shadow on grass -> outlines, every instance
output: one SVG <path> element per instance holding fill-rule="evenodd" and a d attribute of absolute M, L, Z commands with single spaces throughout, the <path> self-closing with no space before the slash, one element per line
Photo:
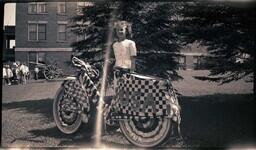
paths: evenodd
<path fill-rule="evenodd" d="M 77 146 L 88 147 L 93 147 L 93 139 L 91 138 L 93 134 L 93 124 L 87 124 L 89 125 L 82 124 L 81 130 L 80 128 L 79 131 L 74 134 L 68 135 L 61 133 L 55 125 L 53 127 L 45 128 L 39 127 L 36 129 L 26 131 L 31 134 L 31 136 L 25 137 L 17 138 L 13 141 L 12 142 L 19 140 L 35 142 L 37 137 L 41 137 L 52 138 L 61 139 L 59 146 L 66 146 L 71 145 L 77 147 Z M 33 100 L 18 102 L 6 103 L 2 104 L 2 111 L 8 110 L 23 111 L 26 113 L 31 114 L 38 114 L 42 116 L 42 124 L 47 124 L 52 123 L 54 122 L 52 112 L 53 99 L 44 99 L 40 100 Z M 113 143 L 114 145 L 118 147 L 122 147 L 123 145 Z M 106 99 L 110 100 L 112 98 L 110 97 L 106 97 Z M 41 140 L 38 141 L 41 142 Z M 109 141 L 108 144 L 110 144 Z"/>
<path fill-rule="evenodd" d="M 33 114 L 38 114 L 43 115 L 45 123 L 53 122 L 52 108 L 53 104 L 53 99 L 43 99 L 41 100 L 31 100 L 19 102 L 5 103 L 2 104 L 2 111 L 7 110 L 14 109 L 18 109 L 18 110 L 27 112 Z"/>
<path fill-rule="evenodd" d="M 256 126 L 255 121 L 255 113 L 254 109 L 255 103 L 253 94 L 234 94 L 228 95 L 224 94 L 218 94 L 214 95 L 210 95 L 194 97 L 180 97 L 180 103 L 182 110 L 182 116 L 181 129 L 184 137 L 186 145 L 193 147 L 227 147 L 231 145 L 237 144 L 241 144 L 256 143 L 254 134 Z"/>
<path fill-rule="evenodd" d="M 37 137 L 43 137 L 61 139 L 59 146 L 68 145 L 74 145 L 72 144 L 77 142 L 75 141 L 83 141 L 84 144 L 90 144 L 91 140 L 91 136 L 92 134 L 89 128 L 86 127 L 89 127 L 83 124 L 82 127 L 79 132 L 69 135 L 64 134 L 58 130 L 57 126 L 53 125 L 55 126 L 48 128 L 43 128 L 39 126 L 38 127 L 37 129 L 29 130 L 28 131 L 31 135 L 31 136 L 19 138 L 14 140 L 20 140 L 31 141 L 31 139 L 35 139 Z M 14 109 L 18 111 L 24 111 L 29 114 L 38 114 L 43 116 L 42 121 L 42 125 L 45 124 L 53 123 L 54 122 L 52 112 L 53 99 L 43 99 L 41 100 L 33 100 L 18 102 L 6 103 L 2 104 L 2 111 Z"/>
<path fill-rule="evenodd" d="M 183 146 L 194 147 L 227 147 L 231 145 L 238 144 L 256 143 L 254 133 L 256 126 L 255 122 L 254 109 L 254 96 L 251 94 L 231 94 L 229 95 L 217 94 L 215 95 L 210 95 L 194 97 L 180 97 L 180 104 L 182 108 L 182 117 L 181 128 L 185 143 Z M 44 99 L 42 100 L 35 100 L 2 104 L 2 111 L 13 109 L 23 110 L 32 114 L 41 114 L 44 118 L 43 123 L 53 123 L 52 108 L 53 99 Z M 78 134 L 72 135 L 65 135 L 58 130 L 56 126 L 51 128 L 31 130 L 29 132 L 36 137 L 40 136 L 44 137 L 57 138 L 62 139 L 60 145 L 61 146 L 78 144 L 89 145 L 92 143 L 91 137 L 87 136 L 87 131 L 81 130 Z M 117 147 L 122 147 L 124 146 L 117 143 Z"/>
<path fill-rule="evenodd" d="M 41 129 L 31 130 L 28 132 L 31 133 L 33 136 L 38 137 L 47 137 L 52 138 L 61 139 L 60 144 L 59 142 L 58 146 L 67 146 L 69 145 L 76 146 L 82 143 L 82 144 L 86 145 L 91 146 L 92 142 L 91 135 L 90 131 L 89 131 L 84 128 L 82 128 L 77 132 L 73 134 L 68 135 L 63 133 L 58 130 L 56 126 L 53 126 L 55 127 L 45 129 Z"/>

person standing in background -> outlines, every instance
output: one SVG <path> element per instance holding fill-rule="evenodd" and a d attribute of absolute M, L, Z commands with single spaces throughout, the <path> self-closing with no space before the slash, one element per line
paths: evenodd
<path fill-rule="evenodd" d="M 17 78 L 17 82 L 18 84 L 21 83 L 21 73 L 20 66 L 21 66 L 19 61 L 16 62 L 17 66 L 16 70 L 15 70 Z"/>
<path fill-rule="evenodd" d="M 4 85 L 8 84 L 6 82 L 7 78 L 6 67 L 6 65 L 3 65 L 3 74 L 2 78 L 3 76 L 2 80 L 2 84 Z"/>
<path fill-rule="evenodd" d="M 26 64 L 24 64 L 25 74 L 25 79 L 28 81 L 30 77 L 30 73 L 29 68 Z"/>
<path fill-rule="evenodd" d="M 17 75 L 16 71 L 18 67 L 17 63 L 15 62 L 13 62 L 12 66 L 13 78 L 13 82 L 16 83 L 17 83 Z"/>
<path fill-rule="evenodd" d="M 34 69 L 35 74 L 34 75 L 35 80 L 38 80 L 38 76 L 39 70 L 38 66 L 36 65 Z"/>
<path fill-rule="evenodd" d="M 10 80 L 13 76 L 12 70 L 11 70 L 9 65 L 7 65 L 6 72 L 7 78 L 6 79 L 6 83 L 9 85 L 11 85 L 11 80 Z"/>
<path fill-rule="evenodd" d="M 20 66 L 20 83 L 22 84 L 26 84 L 26 71 L 24 63 L 22 62 Z"/>

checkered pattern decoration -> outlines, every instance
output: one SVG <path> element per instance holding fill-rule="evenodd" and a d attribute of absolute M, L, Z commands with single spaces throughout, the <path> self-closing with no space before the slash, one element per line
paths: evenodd
<path fill-rule="evenodd" d="M 168 116 L 170 109 L 169 103 L 165 96 L 166 90 L 167 92 L 166 86 L 162 83 L 166 82 L 163 80 L 151 79 L 137 77 L 132 74 L 123 74 L 123 76 L 117 79 L 116 99 L 110 104 L 115 108 L 111 116 L 112 119 L 125 119 L 141 117 L 157 117 Z"/>
<path fill-rule="evenodd" d="M 64 92 L 64 98 L 69 100 L 71 101 L 73 100 L 77 102 L 80 106 L 79 108 L 82 108 L 83 111 L 87 113 L 89 112 L 90 108 L 88 96 L 84 88 L 82 88 L 82 86 L 78 80 L 67 80 L 63 82 Z M 81 112 L 81 111 L 82 110 L 78 111 Z"/>
<path fill-rule="evenodd" d="M 68 80 L 64 81 L 63 86 L 65 90 L 64 91 L 65 94 L 64 97 L 69 100 L 74 100 L 79 103 L 79 107 L 82 108 L 83 112 L 85 113 L 89 113 L 90 107 L 89 101 L 95 102 L 96 104 L 99 98 L 99 93 L 98 93 L 96 85 L 94 83 L 86 72 L 81 72 L 79 76 L 78 80 Z"/>
<path fill-rule="evenodd" d="M 95 84 L 91 79 L 89 75 L 86 73 L 82 74 L 84 75 L 79 76 L 79 79 L 83 86 L 82 86 L 88 95 L 89 98 L 90 96 L 90 100 L 92 100 L 95 104 L 98 101 L 100 96 L 98 90 L 97 91 L 97 86 Z"/>

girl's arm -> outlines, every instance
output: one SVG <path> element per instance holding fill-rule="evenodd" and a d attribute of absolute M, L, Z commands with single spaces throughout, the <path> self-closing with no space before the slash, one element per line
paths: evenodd
<path fill-rule="evenodd" d="M 131 59 L 131 71 L 135 71 L 136 67 L 136 62 L 137 50 L 136 45 L 134 41 L 132 41 L 130 45 L 130 49 Z"/>
<path fill-rule="evenodd" d="M 136 56 L 131 56 L 131 71 L 135 71 L 136 67 L 135 68 L 136 60 Z"/>

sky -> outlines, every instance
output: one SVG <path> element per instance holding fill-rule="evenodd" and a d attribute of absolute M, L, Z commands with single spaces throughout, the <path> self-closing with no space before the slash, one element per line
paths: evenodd
<path fill-rule="evenodd" d="M 5 27 L 7 25 L 15 25 L 15 17 L 16 7 L 15 9 L 16 4 L 14 3 L 7 3 L 6 5 L 5 3 L 4 12 L 4 23 Z"/>

